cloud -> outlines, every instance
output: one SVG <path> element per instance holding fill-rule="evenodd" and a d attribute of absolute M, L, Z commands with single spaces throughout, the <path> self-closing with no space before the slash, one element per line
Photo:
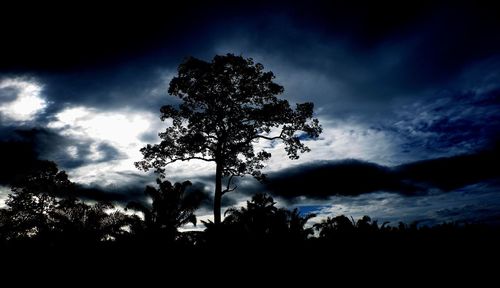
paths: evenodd
<path fill-rule="evenodd" d="M 500 161 L 500 148 L 498 144 L 490 148 L 476 153 L 464 154 L 450 157 L 446 157 L 416 162 L 398 166 L 396 170 L 400 177 L 428 185 L 430 187 L 438 188 L 443 191 L 451 191 L 472 184 L 496 178 L 500 180 L 500 172 L 492 168 Z"/>
<path fill-rule="evenodd" d="M 97 176 L 101 173 L 107 174 L 112 171 L 121 171 L 136 170 L 132 163 L 142 158 L 139 150 L 144 144 L 141 139 L 142 135 L 157 127 L 159 121 L 150 113 L 140 113 L 128 110 L 104 111 L 98 109 L 80 106 L 67 108 L 55 114 L 52 121 L 46 126 L 60 135 L 72 139 L 65 148 L 66 155 L 74 162 L 80 160 L 84 165 L 73 165 L 72 173 L 77 175 L 79 170 L 93 173 L 81 176 L 87 178 L 91 175 Z"/>
<path fill-rule="evenodd" d="M 0 121 L 2 117 L 7 121 L 25 122 L 34 120 L 36 116 L 44 110 L 48 105 L 47 101 L 41 96 L 42 86 L 35 82 L 26 80 L 21 78 L 5 78 L 0 80 Z"/>
<path fill-rule="evenodd" d="M 379 191 L 388 191 L 406 194 L 414 194 L 419 190 L 412 185 L 405 183 L 392 172 L 391 169 L 372 163 L 356 160 L 344 160 L 342 161 L 326 161 L 287 169 L 274 173 L 269 173 L 268 180 L 265 186 L 271 192 L 282 197 L 291 198 L 302 196 L 314 198 L 327 199 L 332 196 L 337 195 L 347 195 L 352 196 Z"/>
<path fill-rule="evenodd" d="M 138 113 L 126 110 L 120 111 L 101 111 L 93 108 L 83 107 L 72 107 L 63 110 L 54 115 L 55 120 L 48 124 L 48 128 L 58 129 L 62 135 L 78 137 L 90 137 L 104 141 L 108 141 L 111 143 L 125 145 L 133 145 L 138 143 L 140 135 L 148 131 L 152 127 L 151 123 L 156 120 L 153 115 L 146 113 Z"/>
<path fill-rule="evenodd" d="M 500 86 L 482 85 L 473 90 L 457 91 L 459 92 L 448 91 L 440 93 L 431 101 L 418 101 L 400 108 L 398 120 L 391 125 L 385 125 L 385 129 L 395 131 L 404 141 L 404 149 L 410 152 L 416 149 L 426 150 L 429 155 L 441 154 L 443 156 L 462 153 L 484 147 L 499 139 L 497 133 L 500 128 L 500 117 L 497 112 L 500 107 Z"/>
<path fill-rule="evenodd" d="M 115 187 L 108 187 L 90 186 L 86 185 L 76 184 L 74 191 L 74 195 L 84 200 L 103 201 L 111 201 L 117 204 L 124 206 L 130 201 L 143 201 L 145 197 L 144 192 L 144 187 L 135 186 L 129 187 L 121 187 L 118 189 Z"/>
<path fill-rule="evenodd" d="M 415 162 L 393 167 L 388 167 L 357 160 L 327 161 L 305 164 L 275 172 L 269 174 L 265 189 L 278 196 L 291 199 L 302 196 L 320 199 L 327 199 L 335 195 L 352 196 L 376 192 L 392 192 L 404 195 L 421 195 L 433 190 L 442 191 L 452 191 L 473 184 L 500 178 L 500 173 L 490 168 L 500 161 L 498 146 L 475 153 Z"/>
<path fill-rule="evenodd" d="M 38 160 L 38 154 L 35 149 L 34 143 L 20 140 L 21 139 L 11 139 L 4 141 L 0 141 L 0 159 L 2 159 L 0 166 L 0 185 L 6 185 L 10 184 L 33 167 L 34 167 Z"/>
<path fill-rule="evenodd" d="M 466 186 L 451 193 L 430 193 L 413 197 L 406 197 L 396 193 L 378 192 L 360 195 L 356 197 L 340 196 L 333 198 L 328 202 L 314 203 L 317 216 L 311 220 L 311 223 L 317 223 L 324 219 L 342 214 L 358 219 L 365 215 L 369 215 L 373 220 L 377 220 L 379 225 L 387 221 L 391 225 L 396 226 L 400 220 L 408 224 L 415 221 L 422 225 L 432 225 L 441 224 L 446 221 L 455 221 L 461 223 L 479 223 L 496 225 L 500 224 L 500 202 L 499 183 L 494 181 L 485 182 Z"/>
<path fill-rule="evenodd" d="M 158 114 L 162 105 L 175 103 L 178 98 L 167 96 L 168 85 L 176 71 L 176 67 L 183 58 L 179 57 L 175 63 L 162 64 L 161 61 L 144 62 L 144 60 L 131 60 L 122 66 L 112 66 L 102 70 L 79 71 L 70 73 L 58 74 L 43 74 L 39 76 L 45 85 L 46 94 L 54 104 L 57 111 L 73 107 L 90 107 L 100 110 L 119 110 L 128 109 L 138 111 L 150 111 Z"/>

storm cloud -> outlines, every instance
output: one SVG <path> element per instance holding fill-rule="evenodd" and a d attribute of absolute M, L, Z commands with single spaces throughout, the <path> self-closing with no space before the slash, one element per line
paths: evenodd
<path fill-rule="evenodd" d="M 302 196 L 312 198 L 327 199 L 333 196 L 355 196 L 363 194 L 378 192 L 389 192 L 401 194 L 407 196 L 421 196 L 433 190 L 444 192 L 449 192 L 466 186 L 500 178 L 500 173 L 493 168 L 500 159 L 500 150 L 497 146 L 490 149 L 475 153 L 425 160 L 392 167 L 383 166 L 368 162 L 356 160 L 326 161 L 318 163 L 306 164 L 269 174 L 264 187 L 274 194 L 284 198 L 292 198 Z"/>

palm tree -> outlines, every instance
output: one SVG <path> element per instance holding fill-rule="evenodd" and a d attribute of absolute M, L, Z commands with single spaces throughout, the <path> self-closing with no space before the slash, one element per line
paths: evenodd
<path fill-rule="evenodd" d="M 59 200 L 57 212 L 60 231 L 64 240 L 69 240 L 81 242 L 94 243 L 109 240 L 115 240 L 127 234 L 127 230 L 123 228 L 130 226 L 133 218 L 119 211 L 109 212 L 115 208 L 111 202 L 106 201 L 102 201 L 89 205 L 74 198 Z"/>
<path fill-rule="evenodd" d="M 147 235 L 157 237 L 171 241 L 175 240 L 178 233 L 178 229 L 188 223 L 192 223 L 196 226 L 196 217 L 194 213 L 201 203 L 203 198 L 201 193 L 185 193 L 188 187 L 192 185 L 190 181 L 172 184 L 168 181 L 161 181 L 161 179 L 157 179 L 158 188 L 147 186 L 144 193 L 152 200 L 151 206 L 136 202 L 129 202 L 126 208 L 134 210 L 142 213 L 144 218 L 143 224 L 142 228 Z"/>
<path fill-rule="evenodd" d="M 293 241 L 301 241 L 306 239 L 313 232 L 312 228 L 305 228 L 307 221 L 316 216 L 312 214 L 301 216 L 298 209 L 290 210 L 275 207 L 276 203 L 272 197 L 264 194 L 257 194 L 252 197 L 251 201 L 247 201 L 247 205 L 239 209 L 233 208 L 228 209 L 225 214 L 225 218 L 223 224 L 228 225 L 233 227 L 246 238 L 251 238 L 260 240 Z"/>
<path fill-rule="evenodd" d="M 291 211 L 287 210 L 288 217 L 288 221 L 289 237 L 294 240 L 299 241 L 305 240 L 314 233 L 313 227 L 305 228 L 306 223 L 312 218 L 316 217 L 316 214 L 312 213 L 302 216 L 297 208 Z"/>
<path fill-rule="evenodd" d="M 319 231 L 319 237 L 328 239 L 334 237 L 334 235 L 339 235 L 353 232 L 356 228 L 354 220 L 350 220 L 349 218 L 344 215 L 340 215 L 333 218 L 329 217 L 314 225 L 314 228 Z"/>

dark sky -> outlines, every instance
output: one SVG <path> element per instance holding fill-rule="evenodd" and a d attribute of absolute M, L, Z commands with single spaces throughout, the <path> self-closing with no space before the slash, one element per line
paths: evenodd
<path fill-rule="evenodd" d="M 32 4 L 6 5 L 0 18 L 2 41 L 0 52 L 0 141 L 3 159 L 0 181 L 5 193 L 10 177 L 37 159 L 54 160 L 77 183 L 119 195 L 119 200 L 136 197 L 153 177 L 134 169 L 133 162 L 140 159 L 139 147 L 157 141 L 156 134 L 166 126 L 158 120 L 159 106 L 175 101 L 167 93 L 168 83 L 185 57 L 193 56 L 209 61 L 214 55 L 229 53 L 251 57 L 276 74 L 276 81 L 285 87 L 284 96 L 292 102 L 313 101 L 324 131 L 319 140 L 308 143 L 313 150 L 298 161 L 287 160 L 280 145 L 268 146 L 274 157 L 268 163 L 269 184 L 260 185 L 248 178 L 241 180 L 241 192 L 227 199 L 227 204 L 239 203 L 258 190 L 273 193 L 285 205 L 295 205 L 327 215 L 345 213 L 356 217 L 368 213 L 374 218 L 393 221 L 399 219 L 432 223 L 448 220 L 485 221 L 495 223 L 500 219 L 499 174 L 494 168 L 498 158 L 500 87 L 500 10 L 482 1 L 406 1 L 396 4 L 391 1 L 246 1 L 182 1 L 182 5 L 139 4 L 101 5 L 84 3 L 60 5 Z M 189 179 L 211 188 L 212 167 L 196 162 L 170 167 L 169 176 L 177 181 Z M 300 182 L 290 186 L 290 179 Z"/>

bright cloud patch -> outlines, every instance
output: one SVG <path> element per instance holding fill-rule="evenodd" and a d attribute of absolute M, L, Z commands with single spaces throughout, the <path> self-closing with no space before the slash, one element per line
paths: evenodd
<path fill-rule="evenodd" d="M 32 121 L 38 113 L 42 112 L 47 105 L 47 101 L 41 97 L 42 86 L 36 83 L 18 78 L 8 78 L 0 81 L 0 95 L 6 96 L 0 98 L 0 114 L 10 120 L 17 121 Z"/>
<path fill-rule="evenodd" d="M 289 160 L 283 144 L 279 142 L 272 142 L 264 140 L 259 141 L 256 145 L 256 150 L 264 149 L 272 154 L 272 158 L 267 162 L 266 171 L 275 171 L 295 165 L 311 162 L 326 160 L 338 160 L 350 158 L 363 160 L 373 162 L 384 165 L 396 165 L 407 160 L 395 156 L 399 154 L 399 147 L 401 140 L 393 133 L 389 131 L 368 127 L 363 124 L 345 121 L 336 121 L 320 118 L 319 120 L 323 127 L 323 132 L 317 140 L 312 141 L 304 140 L 306 145 L 310 148 L 312 152 L 301 154 L 299 160 Z"/>
<path fill-rule="evenodd" d="M 5 206 L 5 202 L 8 198 L 8 194 L 11 192 L 9 188 L 4 186 L 0 186 L 0 208 L 4 207 Z"/>
<path fill-rule="evenodd" d="M 59 130 L 62 135 L 68 136 L 74 139 L 81 139 L 83 142 L 91 140 L 87 155 L 80 155 L 77 147 L 73 146 L 68 147 L 68 154 L 72 157 L 82 157 L 90 161 L 90 164 L 78 168 L 70 172 L 75 178 L 74 180 L 88 183 L 97 182 L 100 184 L 113 184 L 121 180 L 110 177 L 110 173 L 114 173 L 126 171 L 135 170 L 133 162 L 141 159 L 141 155 L 139 149 L 146 144 L 141 140 L 141 136 L 145 133 L 158 129 L 156 124 L 160 121 L 153 114 L 133 112 L 129 110 L 107 111 L 101 111 L 96 109 L 80 106 L 65 109 L 55 115 L 56 120 L 49 123 L 48 127 L 54 129 Z M 117 159 L 110 160 L 103 163 L 98 163 L 106 154 L 102 147 L 113 147 L 124 156 Z M 104 179 L 108 179 L 107 183 L 103 183 Z"/>
<path fill-rule="evenodd" d="M 137 143 L 141 134 L 147 132 L 150 127 L 152 119 L 148 114 L 123 111 L 103 112 L 98 110 L 84 107 L 71 108 L 66 109 L 56 115 L 56 121 L 49 123 L 49 128 L 62 128 L 64 135 L 88 137 L 110 142 L 122 146 L 129 146 Z"/>

